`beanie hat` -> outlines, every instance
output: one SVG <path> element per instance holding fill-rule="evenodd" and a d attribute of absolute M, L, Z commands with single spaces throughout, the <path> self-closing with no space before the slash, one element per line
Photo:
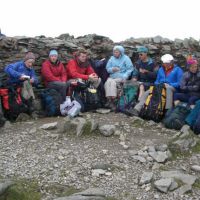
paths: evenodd
<path fill-rule="evenodd" d="M 141 46 L 137 48 L 137 52 L 140 53 L 148 53 L 148 48 L 145 47 L 145 46 Z"/>
<path fill-rule="evenodd" d="M 29 52 L 25 55 L 24 60 L 25 61 L 26 61 L 30 59 L 35 60 L 35 55 L 31 52 Z"/>
<path fill-rule="evenodd" d="M 187 66 L 193 65 L 194 64 L 198 64 L 197 58 L 196 60 L 193 56 L 189 55 L 187 58 Z"/>
<path fill-rule="evenodd" d="M 55 50 L 51 50 L 49 54 L 49 56 L 55 55 L 58 56 L 58 52 Z"/>
<path fill-rule="evenodd" d="M 174 61 L 174 57 L 173 56 L 169 54 L 166 54 L 161 57 L 161 61 L 164 63 L 168 63 L 168 64 L 172 62 L 170 61 Z"/>

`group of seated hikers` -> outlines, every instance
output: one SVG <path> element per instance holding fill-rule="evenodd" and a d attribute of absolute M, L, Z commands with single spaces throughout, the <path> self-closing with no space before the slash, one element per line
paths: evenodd
<path fill-rule="evenodd" d="M 55 114 L 63 113 L 68 114 L 71 108 L 76 107 L 75 112 L 79 109 L 77 113 L 70 115 L 75 116 L 80 110 L 82 112 L 99 108 L 108 108 L 112 111 L 116 111 L 123 112 L 130 116 L 139 116 L 145 119 L 158 122 L 162 120 L 166 123 L 168 128 L 180 129 L 186 121 L 194 130 L 194 126 L 200 124 L 200 101 L 200 73 L 198 67 L 198 61 L 194 56 L 189 55 L 186 60 L 186 71 L 184 72 L 182 68 L 177 65 L 173 56 L 169 54 L 161 55 L 161 66 L 157 65 L 153 59 L 148 56 L 148 49 L 144 45 L 137 48 L 138 58 L 137 62 L 133 64 L 130 58 L 126 55 L 123 47 L 119 45 L 113 47 L 113 54 L 109 59 L 93 60 L 89 57 L 86 50 L 80 49 L 74 53 L 74 58 L 69 61 L 65 67 L 59 59 L 58 53 L 55 49 L 50 51 L 48 59 L 43 62 L 41 69 L 42 80 L 46 88 L 44 92 L 42 92 L 41 97 L 44 107 L 49 115 L 57 109 L 61 110 Z M 5 67 L 5 71 L 8 77 L 8 85 L 15 86 L 14 92 L 18 99 L 21 97 L 22 101 L 29 106 L 29 113 L 33 112 L 32 103 L 35 99 L 35 95 L 32 86 L 37 86 L 39 82 L 33 67 L 36 58 L 32 52 L 28 52 L 25 56 L 24 60 L 9 65 Z M 7 108 L 5 97 L 10 98 L 11 88 L 0 88 L 0 95 L 2 98 L 2 106 L 5 111 L 11 110 L 15 103 L 7 102 Z M 55 109 L 52 104 L 47 102 L 52 95 L 57 104 Z M 200 127 L 197 127 L 196 133 L 200 133 Z M 66 112 L 61 111 L 62 107 Z M 195 108 L 199 110 L 194 112 Z"/>

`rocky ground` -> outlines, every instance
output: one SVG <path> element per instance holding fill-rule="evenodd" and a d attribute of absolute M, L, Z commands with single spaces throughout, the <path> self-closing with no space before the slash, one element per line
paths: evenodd
<path fill-rule="evenodd" d="M 26 186 L 22 188 L 28 192 L 31 197 L 15 198 L 19 200 L 30 199 L 35 200 L 39 199 L 48 200 L 58 199 L 67 200 L 80 200 L 84 199 L 103 200 L 108 199 L 124 200 L 175 199 L 199 199 L 200 193 L 200 148 L 199 137 L 194 135 L 185 126 L 182 132 L 164 129 L 161 123 L 157 124 L 151 121 L 148 122 L 136 117 L 127 117 L 126 115 L 117 113 L 85 113 L 84 115 L 71 121 L 65 117 L 45 118 L 35 120 L 31 119 L 25 122 L 18 122 L 11 124 L 8 121 L 3 128 L 0 128 L 0 175 L 2 180 L 0 182 L 0 193 L 5 195 L 0 198 L 10 200 L 8 191 L 14 188 L 19 188 L 19 184 Z M 7 190 L 6 196 L 4 191 L 9 185 L 11 189 Z M 82 193 L 78 193 L 87 189 L 91 190 Z M 64 198 L 58 198 L 62 196 L 69 196 Z M 29 190 L 25 187 L 32 188 Z M 78 194 L 72 195 L 73 192 Z"/>

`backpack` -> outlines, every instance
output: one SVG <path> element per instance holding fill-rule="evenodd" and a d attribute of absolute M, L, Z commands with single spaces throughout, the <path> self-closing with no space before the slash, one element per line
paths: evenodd
<path fill-rule="evenodd" d="M 138 91 L 138 86 L 130 85 L 132 84 L 127 84 L 125 83 L 122 89 L 122 94 L 119 99 L 118 102 L 117 107 L 117 111 L 121 112 L 126 113 L 127 109 L 128 110 L 136 104 L 136 99 Z"/>
<path fill-rule="evenodd" d="M 166 113 L 165 118 L 163 120 L 164 126 L 167 128 L 171 129 L 180 130 L 185 123 L 185 119 L 190 112 L 191 109 L 190 108 L 186 103 L 181 103 L 179 104 L 174 108 L 169 109 Z"/>
<path fill-rule="evenodd" d="M 81 107 L 81 112 L 89 111 L 90 110 L 94 110 L 100 107 L 101 107 L 101 105 L 99 91 L 90 85 L 90 83 L 86 83 L 78 82 L 76 88 L 74 89 L 73 98 L 80 103 Z"/>
<path fill-rule="evenodd" d="M 200 134 L 200 112 L 199 112 L 196 120 L 193 127 L 192 128 L 195 134 Z"/>
<path fill-rule="evenodd" d="M 200 100 L 199 100 L 195 103 L 195 107 L 194 107 L 186 118 L 185 121 L 191 128 L 193 127 L 197 119 L 198 115 L 198 114 L 200 111 Z"/>
<path fill-rule="evenodd" d="M 144 119 L 156 121 L 154 122 L 160 122 L 162 119 L 164 115 L 165 108 L 166 102 L 166 89 L 163 83 L 158 85 L 150 86 L 150 92 L 146 100 L 144 105 L 141 110 L 139 114 L 140 117 Z"/>
<path fill-rule="evenodd" d="M 29 109 L 28 105 L 26 105 L 23 101 L 22 97 L 21 96 L 21 88 L 15 88 L 11 86 L 12 87 L 5 88 L 1 88 L 0 91 L 0 95 L 2 98 L 2 104 L 4 115 L 6 118 L 12 121 L 13 121 L 17 118 L 20 113 L 28 113 L 29 115 Z"/>
<path fill-rule="evenodd" d="M 61 94 L 54 89 L 49 88 L 47 89 L 46 89 L 40 94 L 41 98 L 42 106 L 45 112 L 45 115 L 49 117 L 53 116 L 57 116 L 60 115 L 60 104 L 64 103 L 62 102 L 62 98 Z"/>

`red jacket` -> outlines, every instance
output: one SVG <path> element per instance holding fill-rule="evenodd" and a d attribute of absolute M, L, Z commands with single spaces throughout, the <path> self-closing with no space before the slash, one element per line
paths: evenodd
<path fill-rule="evenodd" d="M 68 78 L 70 79 L 74 79 L 79 78 L 84 80 L 88 80 L 90 74 L 91 74 L 95 73 L 93 69 L 90 64 L 88 67 L 80 67 L 75 59 L 73 59 L 69 61 L 67 66 L 67 70 Z"/>
<path fill-rule="evenodd" d="M 66 70 L 64 67 L 64 65 L 60 62 L 58 62 L 57 66 L 55 63 L 55 65 L 48 60 L 44 61 L 46 62 L 43 62 L 41 71 L 42 75 L 45 85 L 47 85 L 49 81 L 50 82 L 57 81 L 61 82 L 65 82 L 67 81 L 67 77 Z"/>

